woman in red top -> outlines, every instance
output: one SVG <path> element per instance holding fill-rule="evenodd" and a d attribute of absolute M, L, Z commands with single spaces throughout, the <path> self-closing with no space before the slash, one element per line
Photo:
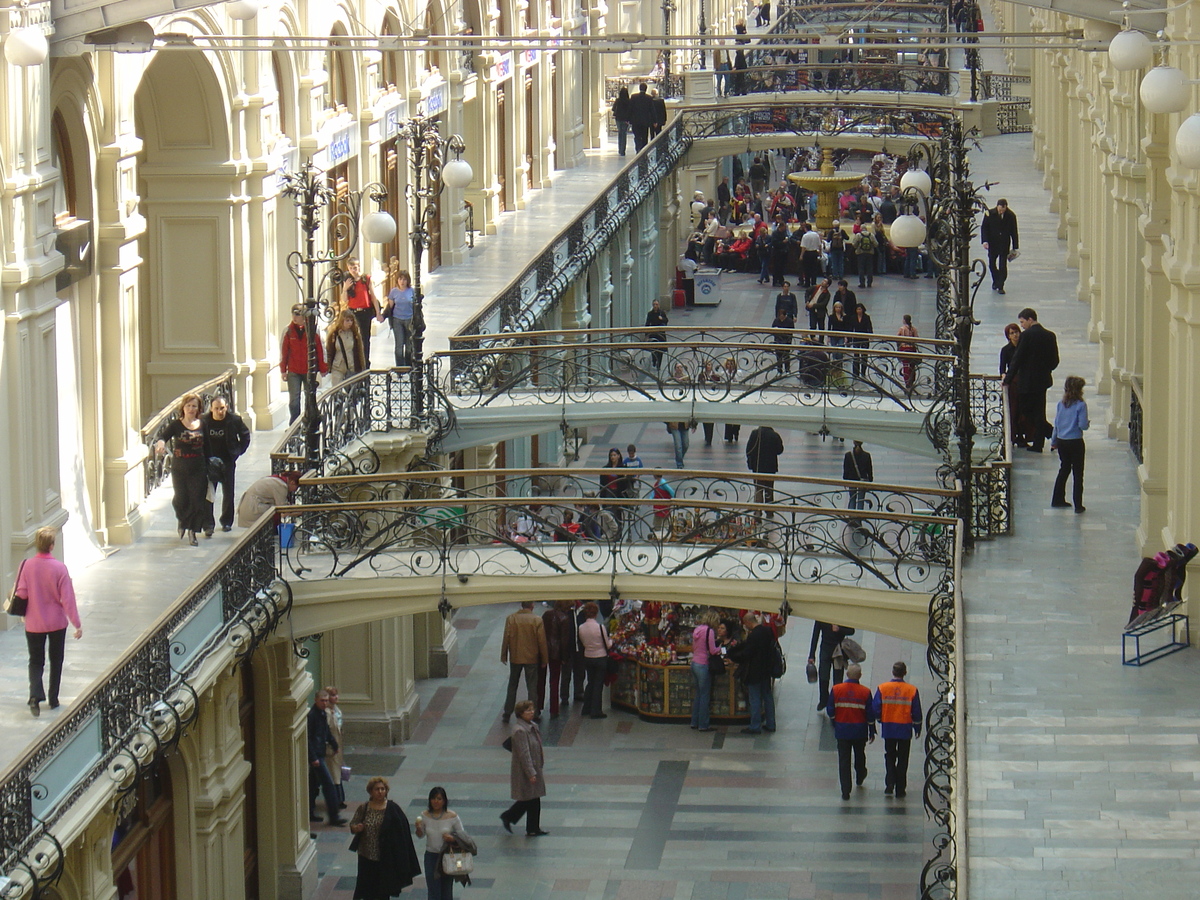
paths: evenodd
<path fill-rule="evenodd" d="M 371 319 L 383 320 L 380 306 L 372 290 L 370 276 L 361 274 L 359 260 L 351 257 L 348 261 L 348 277 L 344 282 L 344 292 L 343 297 L 344 307 L 352 311 L 358 324 L 362 340 L 365 365 L 370 369 Z"/>
<path fill-rule="evenodd" d="M 40 715 L 40 703 L 48 699 L 51 711 L 58 706 L 67 622 L 74 626 L 74 639 L 82 638 L 82 629 L 71 578 L 64 564 L 51 555 L 56 542 L 56 528 L 45 527 L 38 529 L 35 539 L 36 556 L 22 563 L 14 592 L 29 600 L 24 622 L 29 655 L 29 673 L 30 693 L 28 705 L 34 718 Z M 50 646 L 50 678 L 48 695 L 42 686 L 47 638 Z"/>

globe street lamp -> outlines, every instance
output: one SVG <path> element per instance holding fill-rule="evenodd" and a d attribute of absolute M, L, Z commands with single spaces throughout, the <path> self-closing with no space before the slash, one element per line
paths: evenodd
<path fill-rule="evenodd" d="M 330 288 L 341 284 L 345 274 L 337 264 L 351 256 L 357 246 L 360 233 L 370 243 L 387 243 L 396 233 L 396 221 L 385 211 L 380 210 L 361 216 L 364 195 L 381 206 L 387 199 L 386 189 L 379 183 L 369 184 L 359 191 L 339 192 L 327 182 L 325 173 L 309 160 L 299 171 L 284 174 L 282 194 L 294 199 L 304 243 L 303 249 L 290 252 L 287 257 L 287 266 L 301 291 L 305 308 L 307 349 L 304 422 L 306 466 L 312 469 L 320 466 L 320 417 L 316 402 L 319 373 L 317 335 L 318 318 L 331 316 L 330 304 L 326 297 Z M 343 249 L 317 250 L 316 235 L 321 226 L 319 213 L 327 207 L 330 211 L 327 224 L 335 246 Z M 327 267 L 318 280 L 317 270 L 322 266 Z"/>
<path fill-rule="evenodd" d="M 423 312 L 423 295 L 421 279 L 422 258 L 431 241 L 431 225 L 436 222 L 440 213 L 438 199 L 445 186 L 460 189 L 469 185 L 473 178 L 472 166 L 460 157 L 467 147 L 460 135 L 440 136 L 436 118 L 417 116 L 406 120 L 399 128 L 398 137 L 407 142 L 410 179 L 405 189 L 410 209 L 410 238 L 412 251 L 413 322 L 412 389 L 414 415 L 421 416 L 424 408 L 424 371 L 423 349 L 426 324 Z M 447 149 L 454 153 L 454 159 L 444 162 Z"/>

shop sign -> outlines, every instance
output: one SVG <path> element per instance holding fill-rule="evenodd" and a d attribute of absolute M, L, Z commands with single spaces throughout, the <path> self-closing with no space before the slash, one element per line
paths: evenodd
<path fill-rule="evenodd" d="M 442 113 L 447 109 L 449 97 L 449 85 L 443 81 L 430 89 L 427 95 L 423 97 L 418 106 L 418 115 L 429 117 L 436 116 Z"/>
<path fill-rule="evenodd" d="M 381 121 L 381 139 L 385 141 L 389 140 L 397 134 L 404 122 L 408 118 L 407 109 L 407 101 L 401 100 L 383 111 Z"/>
<path fill-rule="evenodd" d="M 498 57 L 497 61 L 492 65 L 492 81 L 496 84 L 502 83 L 512 76 L 513 55 L 511 51 L 506 51 Z"/>

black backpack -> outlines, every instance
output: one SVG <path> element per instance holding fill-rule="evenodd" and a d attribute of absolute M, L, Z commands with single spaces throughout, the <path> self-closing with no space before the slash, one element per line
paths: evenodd
<path fill-rule="evenodd" d="M 786 658 L 777 639 L 773 641 L 772 650 L 772 655 L 770 661 L 770 677 L 774 679 L 782 678 L 786 673 L 787 667 Z"/>

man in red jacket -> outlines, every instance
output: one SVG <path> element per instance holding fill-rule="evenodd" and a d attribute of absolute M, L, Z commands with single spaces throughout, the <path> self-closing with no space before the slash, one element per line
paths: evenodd
<path fill-rule="evenodd" d="M 299 418 L 301 409 L 301 398 L 304 392 L 305 379 L 308 373 L 308 350 L 307 319 L 305 305 L 297 304 L 292 307 L 292 319 L 282 338 L 280 368 L 290 394 L 289 407 L 290 416 L 289 424 L 294 422 Z M 325 374 L 329 371 L 324 356 L 322 342 L 318 339 L 316 343 L 317 362 L 320 374 Z"/>

